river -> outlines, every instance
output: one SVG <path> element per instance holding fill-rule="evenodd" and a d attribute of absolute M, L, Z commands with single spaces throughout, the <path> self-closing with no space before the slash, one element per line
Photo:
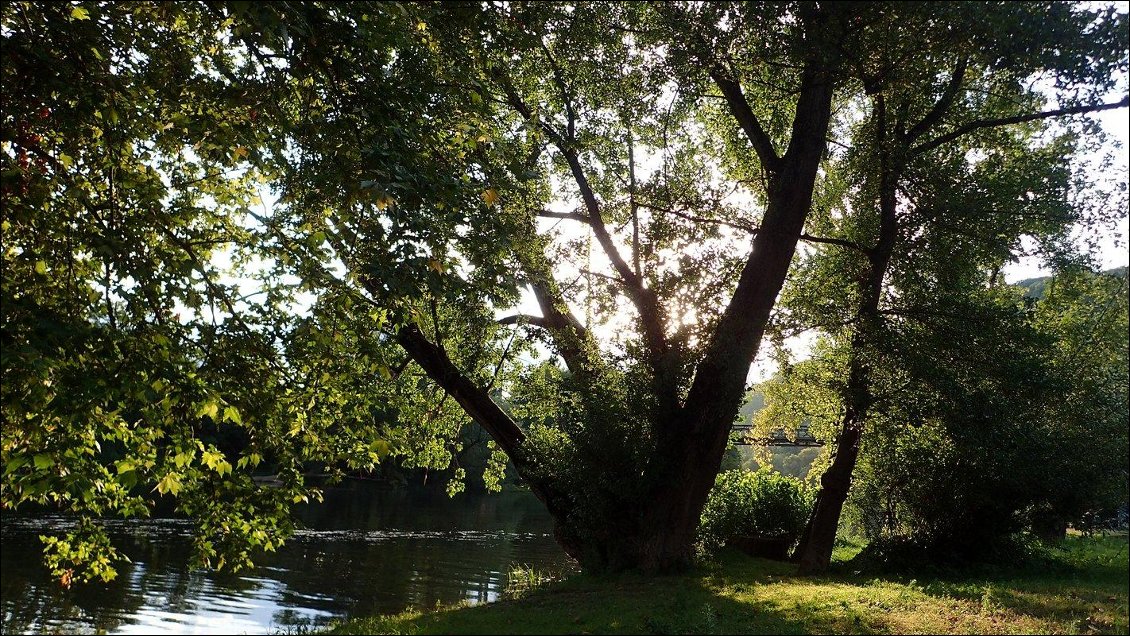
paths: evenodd
<path fill-rule="evenodd" d="M 549 515 L 531 494 L 514 490 L 499 494 L 463 494 L 451 499 L 441 492 L 416 489 L 391 489 L 372 482 L 349 481 L 326 490 L 325 503 L 308 506 L 299 514 L 304 527 L 279 551 L 259 557 L 256 569 L 232 574 L 187 569 L 192 526 L 188 521 L 168 519 L 109 521 L 111 536 L 133 562 L 120 565 L 118 578 L 108 584 L 77 584 L 67 591 L 51 578 L 41 562 L 39 535 L 71 527 L 72 521 L 58 517 L 3 517 L 0 586 L 4 633 L 270 634 L 302 631 L 340 619 L 464 601 L 475 603 L 495 601 L 505 588 L 508 571 L 517 564 L 562 575 L 574 567 L 553 540 Z"/>

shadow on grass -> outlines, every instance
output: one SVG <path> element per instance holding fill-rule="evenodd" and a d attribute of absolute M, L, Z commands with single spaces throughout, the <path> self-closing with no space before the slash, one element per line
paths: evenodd
<path fill-rule="evenodd" d="M 863 557 L 837 564 L 832 574 L 833 579 L 874 586 L 879 582 L 903 586 L 944 601 L 953 600 L 971 602 L 984 613 L 1010 613 L 1069 625 L 1083 633 L 1125 633 L 1127 622 L 1128 584 L 1128 538 L 1124 535 L 1073 537 L 1058 546 L 1043 546 L 1008 564 L 981 564 L 952 567 L 937 564 L 909 566 L 904 563 L 894 566 L 881 564 Z"/>
<path fill-rule="evenodd" d="M 353 621 L 332 633 L 453 634 L 578 634 L 595 633 L 663 634 L 748 634 L 873 633 L 862 614 L 840 608 L 783 606 L 770 597 L 759 598 L 759 587 L 792 577 L 793 566 L 732 555 L 725 566 L 716 566 L 682 576 L 648 577 L 628 574 L 612 576 L 579 576 L 541 588 L 523 599 L 426 613 L 408 612 L 400 615 Z M 737 568 L 743 572 L 737 577 L 728 575 Z"/>
<path fill-rule="evenodd" d="M 838 564 L 832 572 L 820 577 L 799 576 L 792 564 L 753 559 L 737 553 L 724 553 L 719 561 L 681 576 L 645 577 L 636 575 L 578 576 L 536 589 L 523 598 L 484 605 L 355 620 L 339 628 L 335 633 L 431 634 L 508 634 L 619 633 L 636 634 L 981 633 L 1028 632 L 1125 633 L 1127 625 L 1126 537 L 1093 541 L 1077 539 L 1037 560 L 1006 566 L 947 569 L 937 567 L 892 571 L 873 568 L 853 570 L 851 561 Z"/>

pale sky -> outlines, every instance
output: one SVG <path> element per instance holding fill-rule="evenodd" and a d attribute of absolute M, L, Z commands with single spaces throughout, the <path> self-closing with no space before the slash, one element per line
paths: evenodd
<path fill-rule="evenodd" d="M 1127 176 L 1130 171 L 1130 134 L 1128 130 L 1128 110 L 1123 108 L 1099 113 L 1089 116 L 1099 121 L 1103 128 L 1120 147 L 1110 149 L 1117 159 L 1114 174 L 1110 176 L 1119 181 L 1123 192 L 1127 187 Z M 1098 257 L 1103 270 L 1130 264 L 1130 254 L 1127 247 L 1127 239 L 1130 234 L 1130 212 L 1124 208 L 1121 212 L 1121 218 L 1116 226 L 1106 230 L 1100 243 Z M 1050 273 L 1036 258 L 1025 258 L 1004 268 L 1005 280 L 1011 283 L 1030 278 L 1046 275 Z M 1116 101 L 1119 97 L 1112 95 L 1112 101 Z M 1125 7 L 1128 3 L 1118 3 Z"/>

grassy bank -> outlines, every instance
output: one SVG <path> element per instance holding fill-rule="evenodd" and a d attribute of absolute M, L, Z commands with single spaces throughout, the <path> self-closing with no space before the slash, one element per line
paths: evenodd
<path fill-rule="evenodd" d="M 1049 549 L 1044 557 L 1019 566 L 948 572 L 885 574 L 855 570 L 844 553 L 834 573 L 821 577 L 798 577 L 791 565 L 727 554 L 721 562 L 686 575 L 652 578 L 629 575 L 610 577 L 579 576 L 530 591 L 521 598 L 472 607 L 467 606 L 354 620 L 338 626 L 333 633 L 431 634 L 584 633 L 648 634 L 713 633 L 730 634 L 885 633 L 1085 633 L 1128 633 L 1128 548 L 1126 535 L 1092 538 L 1072 537 L 1059 549 Z"/>

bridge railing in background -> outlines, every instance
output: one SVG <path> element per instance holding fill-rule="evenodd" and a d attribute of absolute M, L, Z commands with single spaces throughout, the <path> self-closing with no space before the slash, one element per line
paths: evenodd
<path fill-rule="evenodd" d="M 749 424 L 737 424 L 733 427 L 733 431 L 740 434 L 734 443 L 741 445 L 815 447 L 823 446 L 824 442 L 814 437 L 810 431 L 807 422 L 799 426 L 791 435 L 783 428 L 774 429 L 766 436 L 753 436 L 753 427 Z"/>

